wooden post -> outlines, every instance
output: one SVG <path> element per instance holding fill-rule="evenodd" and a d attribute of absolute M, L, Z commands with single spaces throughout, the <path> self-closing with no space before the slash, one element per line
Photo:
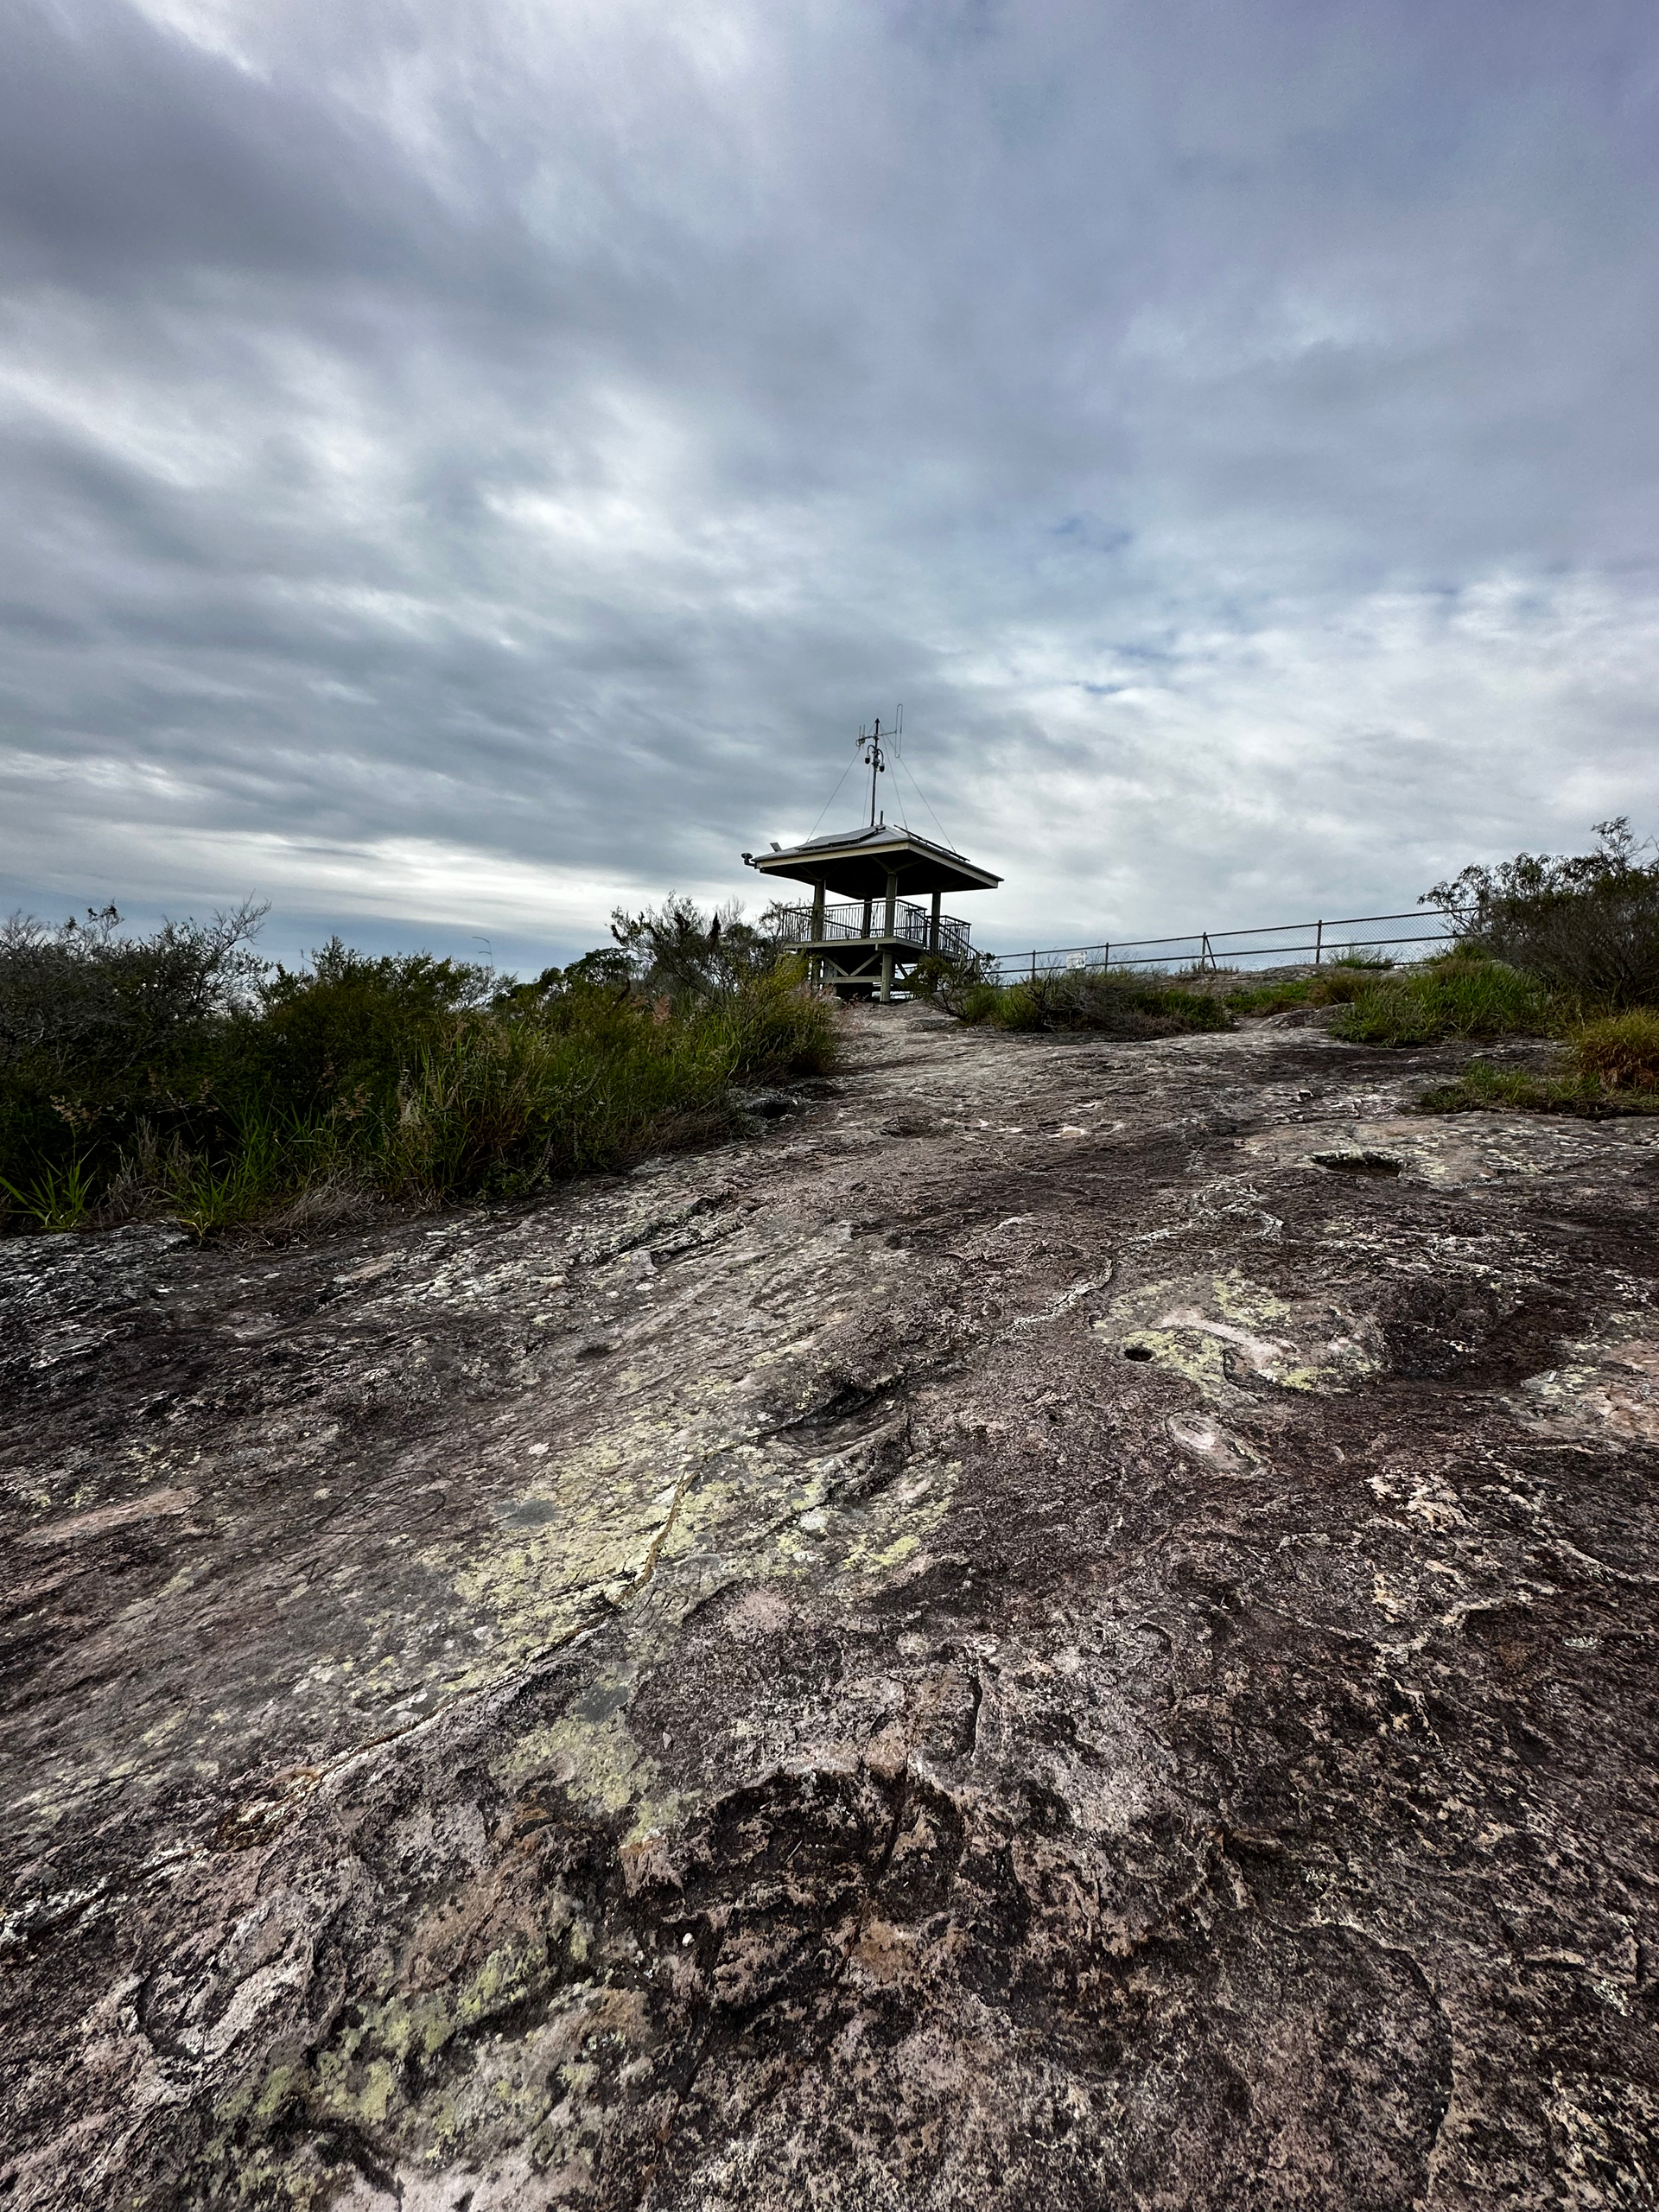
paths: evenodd
<path fill-rule="evenodd" d="M 932 893 L 928 945 L 931 953 L 937 955 L 939 950 L 942 893 L 937 890 Z"/>
<path fill-rule="evenodd" d="M 863 902 L 861 929 L 861 934 L 864 939 L 868 939 L 872 930 L 874 899 L 867 896 Z"/>
<path fill-rule="evenodd" d="M 825 883 L 821 878 L 814 883 L 810 931 L 811 942 L 816 944 L 822 941 L 823 933 L 825 895 Z M 821 986 L 824 980 L 824 963 L 821 954 L 815 953 L 810 957 L 809 976 L 814 983 Z"/>
<path fill-rule="evenodd" d="M 1323 922 L 1322 918 L 1316 925 L 1315 965 L 1322 964 L 1322 950 Z"/>
<path fill-rule="evenodd" d="M 884 1003 L 891 1002 L 894 965 L 893 948 L 891 941 L 895 934 L 898 881 L 898 871 L 889 869 L 887 873 L 883 935 L 885 939 L 881 959 L 880 1001 Z"/>

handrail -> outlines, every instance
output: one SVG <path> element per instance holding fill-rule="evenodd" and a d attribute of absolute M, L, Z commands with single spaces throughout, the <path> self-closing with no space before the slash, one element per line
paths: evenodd
<path fill-rule="evenodd" d="M 1033 978 L 1040 969 L 1063 961 L 1069 970 L 1167 966 L 1179 957 L 1175 951 L 1149 952 L 1147 948 L 1194 947 L 1186 965 L 1204 969 L 1219 968 L 1216 947 L 1228 945 L 1228 964 L 1250 958 L 1311 952 L 1314 965 L 1321 965 L 1339 944 L 1335 933 L 1390 922 L 1452 917 L 1454 909 L 1420 906 L 1406 912 L 1309 920 L 1220 931 L 1202 930 L 1141 940 L 1115 940 L 1090 945 L 1040 949 L 1024 953 L 987 956 L 1001 981 L 1027 971 Z M 1347 941 L 1339 949 L 1362 950 L 1449 941 L 1453 932 L 1442 930 L 1412 935 L 1402 933 L 1370 940 Z M 1234 939 L 1272 936 L 1281 939 L 1291 931 L 1313 931 L 1306 943 L 1236 944 Z"/>
<path fill-rule="evenodd" d="M 873 901 L 869 931 L 863 928 L 863 902 L 839 902 L 824 906 L 814 928 L 814 909 L 807 903 L 777 910 L 772 918 L 785 943 L 857 942 L 869 944 L 895 942 L 925 947 L 930 943 L 932 917 L 930 910 L 904 899 L 895 902 L 895 927 L 890 937 L 885 930 L 885 899 Z M 939 918 L 939 950 L 959 958 L 970 950 L 969 924 L 943 912 Z"/>

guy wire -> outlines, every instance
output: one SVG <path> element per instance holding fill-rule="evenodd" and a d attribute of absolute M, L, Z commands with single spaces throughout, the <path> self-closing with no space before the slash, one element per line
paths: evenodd
<path fill-rule="evenodd" d="M 833 804 L 850 769 L 851 762 L 843 770 L 840 778 L 809 833 L 809 838 L 813 835 Z"/>

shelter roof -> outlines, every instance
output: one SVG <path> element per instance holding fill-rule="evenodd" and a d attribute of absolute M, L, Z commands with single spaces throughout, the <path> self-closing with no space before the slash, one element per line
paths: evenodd
<path fill-rule="evenodd" d="M 850 831 L 813 837 L 798 844 L 743 856 L 746 862 L 764 874 L 814 884 L 822 880 L 829 891 L 846 898 L 885 897 L 889 870 L 898 873 L 899 896 L 937 892 L 953 893 L 996 887 L 1002 879 L 946 847 L 924 838 L 902 825 L 879 823 Z"/>

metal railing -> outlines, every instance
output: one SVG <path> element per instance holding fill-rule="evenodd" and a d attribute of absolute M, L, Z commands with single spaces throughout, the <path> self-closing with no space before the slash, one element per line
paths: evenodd
<path fill-rule="evenodd" d="M 995 980 L 1002 983 L 1064 971 L 1103 973 L 1109 969 L 1211 970 L 1243 966 L 1246 963 L 1321 965 L 1351 958 L 1378 963 L 1410 946 L 1450 943 L 1455 932 L 1445 927 L 1423 931 L 1420 925 L 1431 919 L 1448 920 L 1452 910 L 1421 906 L 1401 914 L 1320 919 L 1227 931 L 1200 931 L 1167 938 L 1049 949 L 989 957 Z M 1397 932 L 1381 937 L 1345 935 L 1402 921 L 1420 925 L 1413 933 Z"/>
<path fill-rule="evenodd" d="M 811 905 L 779 909 L 773 917 L 780 937 L 788 944 L 847 940 L 875 943 L 885 938 L 885 899 L 873 901 L 868 930 L 865 926 L 865 907 L 861 901 L 825 906 L 820 935 L 814 940 Z M 931 909 L 906 901 L 896 902 L 893 936 L 908 944 L 925 948 L 929 943 L 931 921 Z M 964 958 L 970 950 L 969 923 L 942 913 L 939 919 L 939 951 L 944 957 Z"/>

